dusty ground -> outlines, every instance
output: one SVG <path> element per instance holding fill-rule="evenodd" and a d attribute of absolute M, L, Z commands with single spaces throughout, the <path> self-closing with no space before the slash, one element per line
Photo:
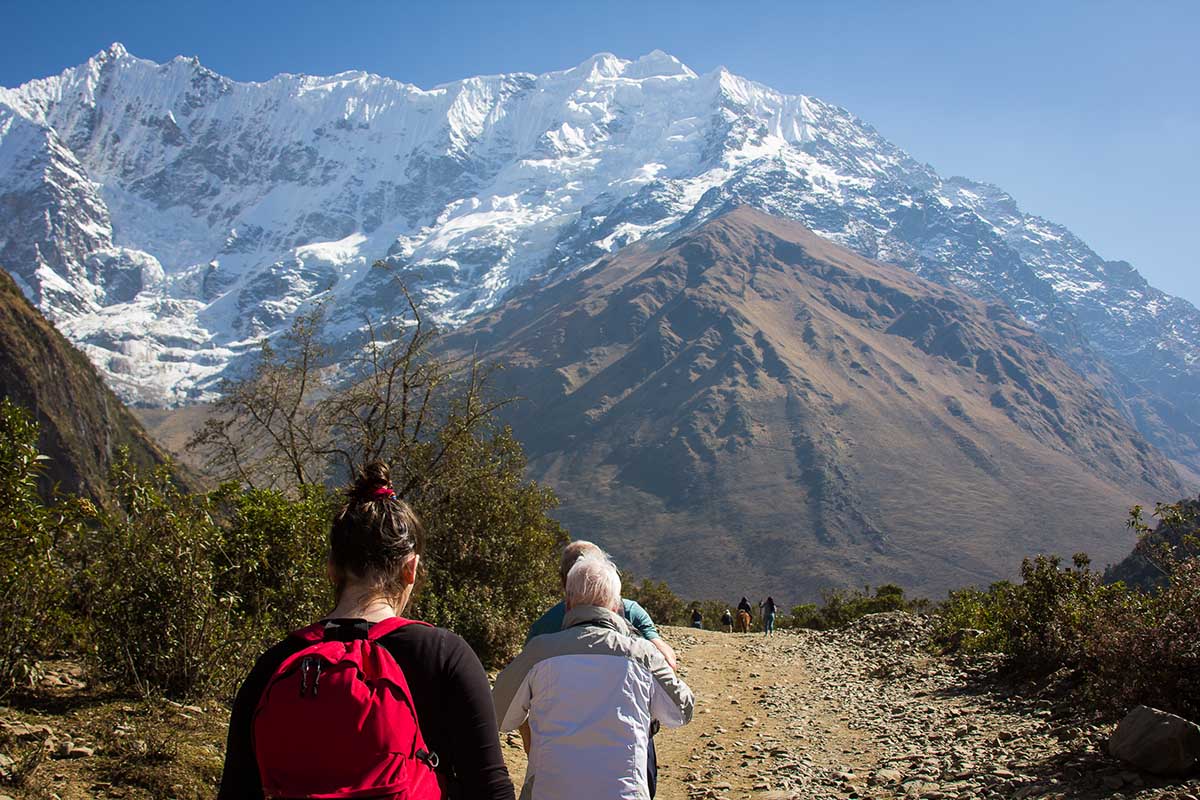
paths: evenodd
<path fill-rule="evenodd" d="M 664 630 L 681 655 L 680 670 L 698 697 L 697 713 L 691 726 L 659 733 L 660 799 L 755 798 L 759 800 L 885 798 L 964 800 L 971 798 L 1121 798 L 1198 800 L 1200 780 L 1168 782 L 1136 773 L 1107 757 L 1103 745 L 1112 728 L 1047 700 L 1021 698 L 1021 693 L 990 681 L 991 663 L 931 657 L 922 649 L 927 625 L 914 617 L 887 614 L 863 620 L 844 631 L 737 635 L 677 628 Z M 520 786 L 525 764 L 518 738 L 512 737 L 506 752 L 516 786 Z"/>

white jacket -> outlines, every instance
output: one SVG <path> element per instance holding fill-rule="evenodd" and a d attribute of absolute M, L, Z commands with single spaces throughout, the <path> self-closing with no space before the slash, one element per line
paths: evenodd
<path fill-rule="evenodd" d="M 690 721 L 695 701 L 690 689 L 671 669 L 659 651 L 648 641 L 631 636 L 623 619 L 607 609 L 588 606 L 569 610 L 561 632 L 534 637 L 522 652 L 497 678 L 493 696 L 501 730 L 515 730 L 528 718 L 533 736 L 522 800 L 649 800 L 646 764 L 651 719 L 656 719 L 665 727 L 679 727 Z"/>

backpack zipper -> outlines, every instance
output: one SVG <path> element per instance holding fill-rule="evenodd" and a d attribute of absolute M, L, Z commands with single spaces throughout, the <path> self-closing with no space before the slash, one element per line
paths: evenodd
<path fill-rule="evenodd" d="M 300 678 L 300 687 L 299 696 L 302 698 L 306 696 L 307 689 L 308 675 L 309 671 L 312 666 L 313 657 L 306 657 L 301 661 Z"/>

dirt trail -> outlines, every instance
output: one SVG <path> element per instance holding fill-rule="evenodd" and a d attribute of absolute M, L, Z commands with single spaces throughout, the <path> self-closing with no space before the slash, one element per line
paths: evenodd
<path fill-rule="evenodd" d="M 698 697 L 694 722 L 678 730 L 663 730 L 656 739 L 660 764 L 658 797 L 667 800 L 1014 800 L 1200 799 L 1200 778 L 1174 782 L 1135 772 L 1107 756 L 1104 746 L 1113 726 L 1070 705 L 994 681 L 995 663 L 987 658 L 933 657 L 927 651 L 929 621 L 900 613 L 871 615 L 838 632 L 780 632 L 771 637 L 668 628 L 663 633 L 680 653 L 680 672 Z M 518 737 L 510 736 L 506 753 L 516 787 L 523 783 L 525 760 Z"/>
<path fill-rule="evenodd" d="M 683 675 L 698 697 L 697 713 L 691 726 L 659 734 L 660 796 L 666 800 L 714 797 L 786 797 L 794 790 L 804 788 L 803 765 L 797 756 L 839 772 L 864 769 L 875 760 L 873 748 L 862 732 L 851 729 L 822 699 L 811 696 L 811 681 L 801 639 L 790 635 L 733 634 L 677 629 Z"/>
<path fill-rule="evenodd" d="M 731 634 L 682 628 L 664 628 L 664 634 L 679 653 L 679 672 L 698 697 L 694 722 L 681 729 L 661 731 L 656 739 L 659 762 L 658 799 L 671 800 L 730 797 L 784 798 L 804 787 L 807 764 L 797 759 L 802 752 L 804 762 L 824 764 L 835 773 L 864 770 L 875 761 L 872 745 L 862 731 L 853 730 L 828 703 L 811 695 L 811 682 L 803 654 L 803 639 L 793 635 Z M 518 738 L 510 736 L 506 753 L 515 784 L 519 787 L 524 777 L 525 761 Z"/>

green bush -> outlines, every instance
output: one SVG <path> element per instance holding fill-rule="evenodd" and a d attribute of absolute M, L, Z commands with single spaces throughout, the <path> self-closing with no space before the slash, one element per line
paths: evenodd
<path fill-rule="evenodd" d="M 639 603 L 647 612 L 656 625 L 673 625 L 690 624 L 691 604 L 686 605 L 682 599 L 672 591 L 665 581 L 653 581 L 649 579 L 642 579 L 639 583 L 634 579 L 623 579 L 622 593 L 624 597 Z M 706 614 L 705 622 L 708 627 L 709 620 Z"/>
<path fill-rule="evenodd" d="M 923 598 L 907 599 L 902 588 L 894 584 L 885 584 L 876 588 L 873 594 L 869 586 L 861 590 L 829 590 L 822 594 L 822 605 L 804 604 L 793 607 L 790 613 L 777 623 L 778 627 L 826 630 L 843 627 L 868 614 L 896 611 L 905 611 L 915 613 L 926 611 L 930 604 Z"/>
<path fill-rule="evenodd" d="M 968 589 L 952 592 L 938 612 L 934 640 L 963 650 L 1004 654 L 1007 672 L 1028 678 L 1042 678 L 1063 672 L 1077 676 L 1087 699 L 1100 709 L 1119 713 L 1140 702 L 1195 718 L 1200 714 L 1200 558 L 1183 559 L 1174 563 L 1165 587 L 1151 594 L 1122 583 L 1105 584 L 1081 554 L 1066 568 L 1058 557 L 1040 556 L 1023 562 L 1021 583 L 999 582 L 985 591 Z"/>
<path fill-rule="evenodd" d="M 217 507 L 210 496 L 185 494 L 172 482 L 167 468 L 158 468 L 150 475 L 140 475 L 125 458 L 119 458 L 112 471 L 113 507 L 97 512 L 79 551 L 81 573 L 80 604 L 87 614 L 91 637 L 90 660 L 100 676 L 143 692 L 188 697 L 228 691 L 243 675 L 252 656 L 240 637 L 236 596 L 218 589 L 234 566 L 224 548 L 225 536 L 214 516 Z"/>
<path fill-rule="evenodd" d="M 531 622 L 557 601 L 561 592 L 557 575 L 558 552 L 567 539 L 564 529 L 548 515 L 558 502 L 552 492 L 524 478 L 525 455 L 509 428 L 479 419 L 468 436 L 456 435 L 446 443 L 435 437 L 426 453 L 441 453 L 440 481 L 431 481 L 408 496 L 426 528 L 426 546 L 411 615 L 457 632 L 470 644 L 485 666 L 503 665 L 520 650 Z M 417 466 L 417 474 L 433 474 L 433 468 L 428 463 Z M 453 432 L 460 417 L 452 415 L 447 430 Z"/>
<path fill-rule="evenodd" d="M 1022 583 L 998 582 L 985 592 L 969 589 L 952 592 L 939 611 L 934 639 L 943 643 L 958 642 L 967 650 L 1001 652 L 1009 655 L 1011 670 L 1032 676 L 1047 675 L 1066 665 L 1083 661 L 1094 622 L 1119 607 L 1128 596 L 1128 590 L 1121 584 L 1105 586 L 1099 573 L 1092 571 L 1086 554 L 1076 554 L 1070 567 L 1063 567 L 1061 557 L 1043 555 L 1022 561 Z M 970 637 L 963 637 L 957 632 L 965 629 L 978 632 Z"/>
<path fill-rule="evenodd" d="M 1121 591 L 1121 602 L 1115 603 L 1091 625 L 1082 667 L 1088 672 L 1088 682 L 1093 698 L 1103 707 L 1127 708 L 1137 704 L 1145 704 L 1179 714 L 1190 719 L 1200 719 L 1200 558 L 1195 557 L 1175 563 L 1165 587 L 1151 596 L 1132 589 Z"/>
<path fill-rule="evenodd" d="M 63 612 L 65 581 L 62 565 L 57 553 L 56 540 L 70 538 L 76 528 L 70 508 L 44 505 L 36 490 L 44 459 L 37 451 L 38 428 L 27 412 L 5 398 L 0 403 L 0 695 L 20 684 L 29 684 L 36 676 L 37 657 L 44 649 L 60 643 L 55 632 L 61 632 L 66 621 Z"/>
<path fill-rule="evenodd" d="M 216 593 L 234 598 L 235 611 L 249 638 L 257 638 L 259 646 L 272 644 L 287 632 L 317 619 L 334 607 L 332 585 L 325 573 L 331 517 L 340 498 L 320 486 L 304 486 L 295 500 L 276 490 L 242 489 L 226 484 L 214 496 L 224 509 L 223 542 L 220 554 L 223 564 L 217 571 Z"/>

